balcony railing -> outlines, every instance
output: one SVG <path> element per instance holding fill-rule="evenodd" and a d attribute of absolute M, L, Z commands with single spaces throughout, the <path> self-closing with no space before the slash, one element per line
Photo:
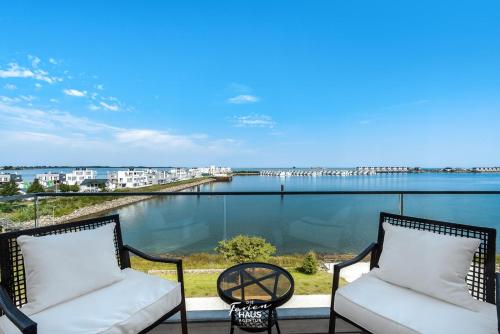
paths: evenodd
<path fill-rule="evenodd" d="M 175 255 L 187 257 L 201 253 L 213 255 L 218 242 L 242 234 L 262 237 L 276 247 L 279 264 L 293 268 L 297 265 L 294 261 L 308 251 L 313 249 L 324 262 L 334 262 L 358 252 L 377 238 L 378 215 L 381 211 L 465 224 L 497 228 L 500 224 L 500 191 L 354 191 L 202 192 L 189 190 L 177 192 L 110 192 L 88 193 L 41 193 L 4 197 L 0 197 L 0 219 L 6 227 L 23 228 L 119 213 L 125 243 L 150 253 Z M 211 269 L 207 263 L 201 268 L 187 266 L 188 275 L 205 275 L 213 281 L 213 290 L 208 291 L 186 285 L 191 297 L 216 296 L 214 279 L 225 264 L 215 263 Z M 329 293 L 330 286 L 311 287 L 313 281 L 331 283 L 331 277 L 325 271 L 321 279 L 298 278 L 296 295 L 325 295 Z M 310 316 L 326 316 L 329 298 L 319 298 L 318 307 L 300 314 Z M 149 271 L 169 275 L 168 269 L 147 267 Z"/>

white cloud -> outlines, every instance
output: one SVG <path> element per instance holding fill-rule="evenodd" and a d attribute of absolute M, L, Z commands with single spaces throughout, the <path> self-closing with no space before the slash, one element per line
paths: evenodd
<path fill-rule="evenodd" d="M 7 104 L 11 104 L 21 102 L 21 99 L 17 97 L 0 96 L 0 101 Z"/>
<path fill-rule="evenodd" d="M 37 108 L 15 106 L 0 102 L 0 136 L 13 142 L 23 149 L 23 155 L 29 154 L 31 159 L 41 151 L 45 152 L 40 158 L 46 161 L 54 161 L 51 159 L 65 159 L 69 161 L 77 161 L 76 159 L 92 157 L 92 163 L 97 163 L 98 159 L 120 159 L 124 157 L 128 162 L 124 161 L 120 163 L 131 163 L 144 164 L 154 160 L 157 164 L 177 161 L 191 161 L 192 157 L 206 157 L 207 161 L 213 161 L 214 157 L 229 156 L 234 152 L 239 142 L 225 138 L 215 138 L 202 134 L 178 134 L 171 131 L 143 128 L 131 128 L 114 126 L 71 114 L 67 112 L 52 109 L 44 110 Z M 0 147 L 9 144 L 5 141 L 0 141 Z M 78 151 L 66 149 L 78 147 Z M 240 147 L 238 152 L 242 151 Z"/>
<path fill-rule="evenodd" d="M 65 89 L 64 88 L 63 93 L 69 96 L 79 97 L 83 97 L 86 96 L 87 92 L 86 91 L 82 91 L 75 89 Z"/>
<path fill-rule="evenodd" d="M 21 98 L 23 100 L 27 102 L 31 102 L 37 98 L 31 95 L 20 95 L 19 98 Z"/>
<path fill-rule="evenodd" d="M 98 84 L 97 86 L 96 84 L 96 89 L 99 90 L 103 90 L 104 89 L 104 85 L 100 84 Z"/>
<path fill-rule="evenodd" d="M 251 95 L 238 95 L 228 99 L 227 102 L 231 104 L 243 104 L 254 103 L 259 101 L 259 99 L 257 96 Z"/>
<path fill-rule="evenodd" d="M 113 111 L 117 111 L 119 110 L 119 106 L 115 104 L 109 104 L 105 102 L 102 102 L 101 100 L 100 104 L 102 107 L 108 110 Z"/>
<path fill-rule="evenodd" d="M 57 82 L 61 82 L 63 79 L 59 77 L 49 75 L 48 72 L 40 69 L 36 69 L 32 70 L 21 66 L 16 63 L 9 63 L 7 69 L 0 69 L 0 78 L 31 78 L 37 80 L 46 82 L 50 84 L 53 84 Z"/>
<path fill-rule="evenodd" d="M 4 88 L 8 90 L 16 90 L 17 88 L 17 86 L 13 84 L 8 83 L 4 85 Z"/>
<path fill-rule="evenodd" d="M 182 149 L 194 148 L 196 145 L 194 139 L 188 136 L 178 135 L 171 134 L 167 132 L 148 129 L 122 129 L 116 132 L 115 137 L 120 143 L 132 144 L 138 146 L 165 145 Z"/>
<path fill-rule="evenodd" d="M 234 121 L 237 127 L 251 127 L 270 128 L 274 128 L 276 124 L 276 123 L 272 118 L 271 116 L 263 115 L 252 114 L 252 115 L 239 116 L 234 118 Z"/>
<path fill-rule="evenodd" d="M 92 111 L 96 111 L 101 109 L 100 107 L 94 104 L 90 104 L 89 106 L 88 104 L 88 109 Z"/>
<path fill-rule="evenodd" d="M 56 65 L 59 63 L 56 59 L 53 58 L 49 58 L 48 62 L 51 64 Z"/>
<path fill-rule="evenodd" d="M 33 68 L 38 68 L 39 64 L 41 63 L 41 59 L 35 56 L 29 55 L 28 54 L 28 58 L 31 62 Z"/>
<path fill-rule="evenodd" d="M 53 103 L 59 103 L 59 100 L 54 98 L 51 98 L 49 101 Z"/>
<path fill-rule="evenodd" d="M 38 83 L 35 83 L 35 88 L 37 89 L 41 89 L 42 88 L 42 84 Z"/>

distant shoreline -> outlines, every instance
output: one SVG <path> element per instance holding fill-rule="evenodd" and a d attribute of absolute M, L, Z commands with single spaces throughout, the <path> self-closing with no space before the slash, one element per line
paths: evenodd
<path fill-rule="evenodd" d="M 260 175 L 261 171 L 266 170 L 299 171 L 303 171 L 340 170 L 358 170 L 356 169 L 373 170 L 382 169 L 387 170 L 401 168 L 400 166 L 373 166 L 369 167 L 270 167 L 248 168 L 243 167 L 237 168 L 233 168 L 233 175 Z M 402 167 L 408 169 L 405 171 L 379 171 L 376 173 L 441 173 L 445 174 L 456 173 L 469 173 L 473 174 L 492 173 L 500 173 L 500 166 L 491 166 L 489 167 Z M 104 166 L 99 165 L 77 166 L 42 165 L 40 166 L 12 166 L 6 165 L 0 167 L 0 172 L 19 171 L 27 170 L 44 169 L 52 170 L 63 169 L 89 168 L 102 169 L 134 168 L 139 169 L 158 169 L 181 168 L 178 166 Z M 182 168 L 190 168 L 183 165 Z"/>
<path fill-rule="evenodd" d="M 100 203 L 82 207 L 77 209 L 71 213 L 60 217 L 43 216 L 39 217 L 37 226 L 43 226 L 63 223 L 77 220 L 83 218 L 88 218 L 101 215 L 104 213 L 139 202 L 150 199 L 154 196 L 141 196 L 121 197 L 114 199 L 105 201 Z M 216 179 L 212 178 L 204 178 L 202 179 L 194 180 L 191 182 L 174 186 L 166 184 L 164 188 L 156 190 L 160 192 L 165 191 L 174 192 L 184 190 L 209 183 L 216 182 Z M 12 222 L 8 224 L 4 221 L 2 226 L 4 230 L 24 229 L 34 227 L 34 223 L 33 219 L 28 221 L 18 222 Z M 140 191 L 141 187 L 136 189 Z"/>

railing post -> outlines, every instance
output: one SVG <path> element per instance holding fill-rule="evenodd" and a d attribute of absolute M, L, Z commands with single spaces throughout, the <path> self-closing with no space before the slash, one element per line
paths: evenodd
<path fill-rule="evenodd" d="M 399 195 L 399 213 L 400 215 L 404 215 L 404 195 L 405 194 L 401 193 Z"/>
<path fill-rule="evenodd" d="M 38 196 L 36 195 L 34 195 L 34 219 L 35 227 L 37 227 L 38 223 Z"/>

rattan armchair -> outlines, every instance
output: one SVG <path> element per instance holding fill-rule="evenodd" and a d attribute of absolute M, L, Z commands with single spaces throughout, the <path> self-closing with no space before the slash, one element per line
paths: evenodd
<path fill-rule="evenodd" d="M 182 263 L 182 259 L 170 259 L 148 255 L 130 246 L 123 245 L 119 215 L 114 215 L 105 217 L 31 229 L 0 234 L 0 271 L 1 275 L 0 290 L 0 311 L 24 334 L 37 334 L 37 324 L 18 309 L 27 303 L 26 281 L 23 257 L 16 238 L 21 235 L 43 236 L 53 234 L 60 234 L 92 229 L 111 223 L 115 223 L 115 244 L 117 261 L 121 269 L 131 268 L 130 253 L 150 261 L 175 264 L 177 269 L 177 276 L 181 291 L 181 302 L 139 333 L 146 333 L 180 311 L 182 333 L 187 334 L 187 324 Z M 130 291 L 126 293 L 134 293 Z"/>
<path fill-rule="evenodd" d="M 429 231 L 441 234 L 464 237 L 471 237 L 480 239 L 481 243 L 473 258 L 473 261 L 466 279 L 471 294 L 475 299 L 492 304 L 500 305 L 500 294 L 495 294 L 495 288 L 500 290 L 500 274 L 495 272 L 496 250 L 496 229 L 449 223 L 445 222 L 405 216 L 381 212 L 380 216 L 377 242 L 370 245 L 357 256 L 350 260 L 334 265 L 333 282 L 331 301 L 329 332 L 331 334 L 335 333 L 336 321 L 339 318 L 361 329 L 365 332 L 370 333 L 369 331 L 347 317 L 336 312 L 335 307 L 335 297 L 336 293 L 339 288 L 340 270 L 360 261 L 370 255 L 370 270 L 378 266 L 378 262 L 384 245 L 384 234 L 383 223 L 386 222 L 395 225 L 420 230 Z M 498 319 L 500 319 L 500 311 L 497 306 Z"/>

